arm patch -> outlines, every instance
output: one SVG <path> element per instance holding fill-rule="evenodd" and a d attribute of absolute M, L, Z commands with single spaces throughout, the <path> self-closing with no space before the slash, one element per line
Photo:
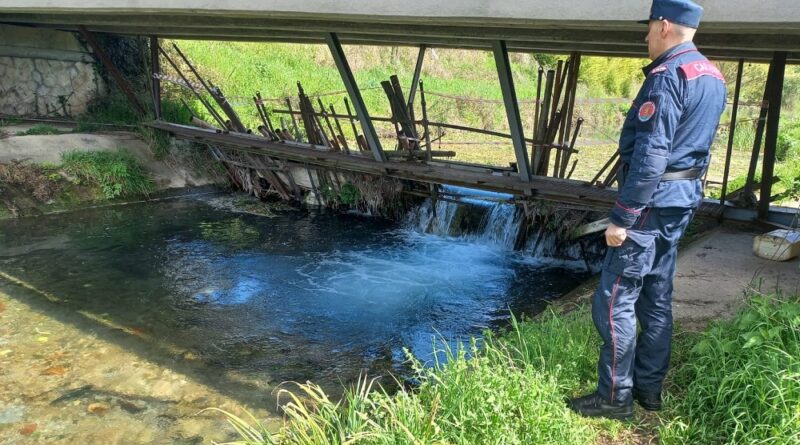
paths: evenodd
<path fill-rule="evenodd" d="M 718 68 L 712 62 L 705 60 L 685 63 L 679 67 L 686 77 L 689 82 L 707 74 L 720 80 L 724 83 L 726 82 L 724 77 Z"/>

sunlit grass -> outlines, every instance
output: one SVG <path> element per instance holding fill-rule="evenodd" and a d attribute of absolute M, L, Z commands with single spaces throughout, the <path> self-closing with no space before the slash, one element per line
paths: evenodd
<path fill-rule="evenodd" d="M 410 358 L 417 387 L 390 393 L 374 381 L 364 377 L 347 391 L 342 401 L 333 401 L 316 385 L 307 383 L 285 392 L 284 425 L 277 431 L 269 432 L 254 419 L 245 420 L 229 415 L 229 419 L 241 436 L 243 444 L 465 444 L 580 444 L 595 443 L 602 438 L 613 440 L 623 438 L 629 426 L 617 422 L 584 419 L 569 411 L 563 401 L 566 396 L 589 390 L 594 384 L 594 366 L 599 342 L 587 310 L 583 309 L 567 315 L 547 314 L 534 321 L 513 324 L 508 331 L 497 336 L 488 333 L 482 344 L 474 340 L 468 346 L 455 350 L 444 348 L 440 352 L 447 362 L 424 365 Z"/>

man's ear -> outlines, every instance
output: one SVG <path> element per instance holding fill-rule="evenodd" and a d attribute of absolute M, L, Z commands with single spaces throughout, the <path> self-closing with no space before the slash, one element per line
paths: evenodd
<path fill-rule="evenodd" d="M 666 20 L 661 20 L 661 31 L 660 33 L 662 37 L 666 37 L 670 32 L 673 25 L 670 21 Z"/>

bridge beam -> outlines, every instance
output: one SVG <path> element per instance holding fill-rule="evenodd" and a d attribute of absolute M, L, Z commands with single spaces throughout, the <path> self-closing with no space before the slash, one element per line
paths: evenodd
<path fill-rule="evenodd" d="M 532 178 L 530 166 L 528 158 L 520 114 L 519 105 L 516 94 L 506 43 L 505 41 L 499 40 L 493 43 L 493 51 L 503 97 L 504 103 L 517 162 L 517 169 L 520 179 L 526 182 L 530 182 Z"/>
<path fill-rule="evenodd" d="M 759 196 L 758 213 L 759 218 L 766 220 L 769 212 L 772 189 L 772 181 L 776 159 L 776 152 L 779 126 L 787 56 L 786 52 L 775 52 L 771 64 L 771 77 L 768 81 L 768 117 L 766 127 L 761 188 Z"/>
<path fill-rule="evenodd" d="M 365 138 L 376 161 L 382 162 L 386 162 L 387 158 L 383 150 L 378 136 L 367 110 L 366 106 L 343 50 L 342 46 L 336 33 L 328 33 L 325 38 L 351 101 L 355 109 L 357 117 L 360 121 Z"/>

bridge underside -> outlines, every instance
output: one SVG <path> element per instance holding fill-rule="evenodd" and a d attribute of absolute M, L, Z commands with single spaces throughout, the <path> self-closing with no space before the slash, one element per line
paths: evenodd
<path fill-rule="evenodd" d="M 0 23 L 53 27 L 66 30 L 75 30 L 78 25 L 84 25 L 90 31 L 191 39 L 324 43 L 327 33 L 336 32 L 343 44 L 384 45 L 420 45 L 460 48 L 490 49 L 493 41 L 504 40 L 509 50 L 566 53 L 577 50 L 587 55 L 646 56 L 645 28 L 634 21 L 648 17 L 649 2 L 634 0 L 608 2 L 586 1 L 551 2 L 540 0 L 520 0 L 513 2 L 491 2 L 476 0 L 397 2 L 356 0 L 345 2 L 272 0 L 268 1 L 234 0 L 222 4 L 205 0 L 178 0 L 167 2 L 152 0 L 127 1 L 95 0 L 6 0 L 0 7 Z M 705 54 L 720 59 L 770 60 L 774 51 L 787 51 L 789 63 L 800 62 L 800 3 L 793 0 L 707 0 L 703 2 L 706 14 L 696 41 Z"/>

